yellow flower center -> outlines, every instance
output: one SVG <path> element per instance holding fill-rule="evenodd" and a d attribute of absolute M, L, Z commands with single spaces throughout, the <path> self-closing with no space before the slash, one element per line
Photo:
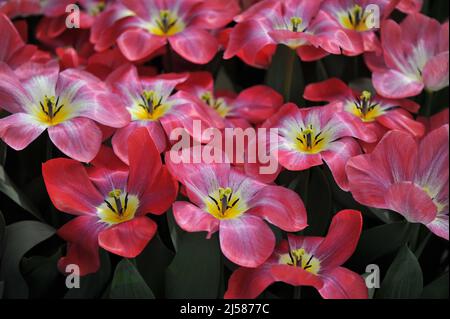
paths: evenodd
<path fill-rule="evenodd" d="M 177 14 L 172 12 L 168 10 L 161 10 L 158 17 L 157 15 L 152 22 L 149 27 L 149 32 L 156 35 L 161 36 L 171 36 L 178 33 L 183 31 L 185 29 L 185 25 L 183 21 L 179 18 Z"/>
<path fill-rule="evenodd" d="M 130 195 L 127 193 L 122 192 L 122 190 L 116 189 L 109 193 L 103 204 L 97 207 L 97 215 L 101 221 L 111 226 L 117 224 L 131 220 L 135 217 L 135 214 L 139 205 L 139 201 L 137 197 L 138 196 Z"/>
<path fill-rule="evenodd" d="M 297 148 L 300 152 L 312 154 L 316 154 L 320 152 L 325 149 L 327 142 L 327 134 L 321 131 L 319 131 L 311 124 L 305 128 L 301 128 L 301 132 L 297 135 L 295 143 Z"/>
<path fill-rule="evenodd" d="M 303 20 L 299 17 L 292 17 L 290 20 L 290 31 L 297 32 L 303 31 L 300 28 L 300 27 L 302 24 Z"/>
<path fill-rule="evenodd" d="M 280 256 L 279 261 L 280 264 L 293 266 L 296 267 L 300 267 L 305 270 L 316 275 L 320 272 L 320 260 L 307 252 L 303 248 L 299 248 L 301 249 L 292 250 L 287 253 Z"/>
<path fill-rule="evenodd" d="M 90 12 L 90 15 L 95 16 L 99 15 L 99 14 L 105 10 L 106 6 L 105 2 L 103 1 L 101 1 L 92 6 L 89 12 Z"/>
<path fill-rule="evenodd" d="M 371 15 L 370 11 L 365 11 L 360 5 L 356 5 L 347 12 L 340 15 L 340 22 L 345 28 L 361 32 L 369 30 L 368 25 L 367 27 L 367 22 Z"/>
<path fill-rule="evenodd" d="M 368 91 L 363 91 L 360 97 L 356 102 L 351 105 L 350 112 L 361 119 L 362 121 L 367 122 L 371 122 L 384 113 L 379 104 L 379 103 L 372 101 L 372 94 Z"/>
<path fill-rule="evenodd" d="M 39 107 L 35 109 L 35 115 L 39 121 L 47 125 L 56 125 L 68 119 L 70 114 L 66 105 L 61 102 L 59 97 L 53 96 L 49 97 L 45 95 L 42 101 L 39 102 Z"/>
<path fill-rule="evenodd" d="M 137 107 L 132 108 L 129 110 L 133 120 L 151 120 L 155 121 L 162 117 L 172 106 L 168 103 L 164 102 L 164 98 L 154 91 L 144 91 L 140 96 L 140 100 L 137 101 Z"/>
<path fill-rule="evenodd" d="M 205 92 L 201 97 L 201 98 L 205 103 L 216 111 L 221 117 L 225 118 L 228 114 L 230 112 L 230 108 L 222 98 L 215 99 L 212 93 L 210 92 Z"/>
<path fill-rule="evenodd" d="M 208 196 L 208 197 L 205 201 L 206 208 L 209 213 L 218 219 L 231 219 L 236 218 L 243 214 L 247 210 L 247 206 L 241 199 L 238 193 L 234 193 L 231 188 L 227 187 L 228 188 L 219 188 L 214 192 Z"/>

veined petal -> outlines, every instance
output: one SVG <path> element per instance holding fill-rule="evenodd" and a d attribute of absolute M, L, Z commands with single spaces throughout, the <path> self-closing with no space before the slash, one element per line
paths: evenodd
<path fill-rule="evenodd" d="M 424 82 L 427 89 L 433 91 L 438 91 L 448 86 L 449 86 L 449 51 L 441 53 L 429 60 L 425 66 L 423 72 Z"/>
<path fill-rule="evenodd" d="M 263 218 L 272 224 L 286 231 L 294 232 L 304 229 L 307 225 L 307 219 L 306 210 L 302 201 L 296 193 L 289 189 L 278 186 L 266 186 L 256 194 L 251 202 L 252 209 L 247 212 Z"/>
<path fill-rule="evenodd" d="M 263 264 L 271 255 L 275 246 L 275 236 L 266 223 L 259 217 L 245 214 L 236 219 L 221 220 L 219 228 L 220 243 L 223 254 L 231 261 L 241 266 L 254 268 Z"/>
<path fill-rule="evenodd" d="M 72 158 L 82 162 L 88 163 L 92 161 L 99 152 L 102 141 L 102 135 L 101 131 L 98 127 L 92 120 L 85 118 L 75 118 L 53 126 L 49 127 L 48 131 L 51 140 L 63 153 Z"/>
<path fill-rule="evenodd" d="M 207 212 L 190 203 L 186 202 L 175 202 L 173 205 L 173 213 L 176 221 L 179 226 L 184 230 L 188 232 L 195 232 L 204 231 L 208 233 L 207 236 L 208 238 L 213 234 L 219 229 L 219 220 L 217 219 Z"/>
<path fill-rule="evenodd" d="M 171 47 L 183 58 L 193 63 L 200 64 L 206 64 L 212 60 L 218 51 L 218 43 L 215 37 L 214 37 L 207 31 L 195 28 L 189 28 L 181 32 L 170 37 L 169 40 Z"/>
<path fill-rule="evenodd" d="M 164 46 L 167 42 L 166 38 L 153 35 L 149 32 L 145 30 L 141 29 L 130 29 L 121 34 L 117 40 L 117 44 L 120 50 L 125 57 L 130 61 L 137 61 L 145 59 Z"/>
<path fill-rule="evenodd" d="M 368 290 L 364 280 L 361 276 L 345 268 L 341 267 L 337 267 L 329 271 L 321 277 L 323 278 L 323 287 L 319 289 L 319 292 L 324 299 L 368 299 Z"/>
<path fill-rule="evenodd" d="M 16 150 L 22 150 L 25 148 L 39 136 L 44 132 L 47 127 L 39 122 L 32 116 L 28 114 L 24 113 L 16 113 L 1 119 L 0 120 L 0 138 L 7 144 L 11 147 Z"/>

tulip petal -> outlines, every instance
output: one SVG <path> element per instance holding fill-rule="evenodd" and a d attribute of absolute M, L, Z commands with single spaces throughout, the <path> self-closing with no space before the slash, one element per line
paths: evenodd
<path fill-rule="evenodd" d="M 362 216 L 360 212 L 352 210 L 342 210 L 333 217 L 327 236 L 316 249 L 316 257 L 321 261 L 321 271 L 327 269 L 332 269 L 341 265 L 352 255 L 356 248 L 362 229 Z"/>
<path fill-rule="evenodd" d="M 11 147 L 16 150 L 22 150 L 26 147 L 43 133 L 47 127 L 41 124 L 33 117 L 25 113 L 17 113 L 6 117 L 0 120 L 0 138 L 7 144 Z"/>
<path fill-rule="evenodd" d="M 321 276 L 324 282 L 323 286 L 319 291 L 322 297 L 326 299 L 368 299 L 368 290 L 364 280 L 361 276 L 347 269 L 342 267 L 338 267 L 329 271 L 325 274 Z"/>
<path fill-rule="evenodd" d="M 57 125 L 49 127 L 48 131 L 50 138 L 57 148 L 68 156 L 76 160 L 87 163 L 91 162 L 99 152 L 102 141 L 102 134 L 100 129 L 92 120 L 85 118 L 75 118 Z"/>
<path fill-rule="evenodd" d="M 76 265 L 79 267 L 81 276 L 87 275 L 95 272 L 99 269 L 100 265 L 98 239 L 98 233 L 103 226 L 97 222 L 99 220 L 95 217 L 87 216 L 80 216 L 67 223 L 58 230 L 57 234 L 62 238 L 68 242 L 67 251 L 67 255 L 59 259 L 58 264 L 59 270 L 64 273 L 68 265 Z"/>
<path fill-rule="evenodd" d="M 275 236 L 268 226 L 261 218 L 245 214 L 237 219 L 222 220 L 219 227 L 220 243 L 223 254 L 231 261 L 241 266 L 254 268 L 259 266 L 265 262 L 271 255 L 275 246 Z"/>
<path fill-rule="evenodd" d="M 276 265 L 271 268 L 271 273 L 275 280 L 283 282 L 289 284 L 293 286 L 311 286 L 319 289 L 322 287 L 323 283 L 320 277 L 309 272 L 301 268 L 287 265 Z"/>
<path fill-rule="evenodd" d="M 132 29 L 128 30 L 121 34 L 117 40 L 117 44 L 120 50 L 125 57 L 130 61 L 138 61 L 147 58 L 159 49 L 163 47 L 166 43 L 166 38 L 152 35 L 152 34 L 142 29 Z"/>
<path fill-rule="evenodd" d="M 225 291 L 224 299 L 252 299 L 256 298 L 269 286 L 275 281 L 270 271 L 270 268 L 262 266 L 262 267 L 254 269 L 246 268 L 241 267 L 234 271 L 230 278 L 228 282 L 228 287 L 226 293 Z"/>
<path fill-rule="evenodd" d="M 179 226 L 184 230 L 188 232 L 194 232 L 205 231 L 208 233 L 207 237 L 209 238 L 213 234 L 219 229 L 219 220 L 214 217 L 210 214 L 190 203 L 186 202 L 175 202 L 173 205 L 173 213 L 176 221 Z"/>
<path fill-rule="evenodd" d="M 126 222 L 115 225 L 101 231 L 98 236 L 99 245 L 106 250 L 120 256 L 128 258 L 133 258 L 139 255 L 155 234 L 157 229 L 157 226 L 155 222 L 145 216 L 140 216 Z"/>
<path fill-rule="evenodd" d="M 449 50 L 434 57 L 428 61 L 424 68 L 423 73 L 424 82 L 427 89 L 433 91 L 438 91 L 448 86 L 449 86 Z"/>
<path fill-rule="evenodd" d="M 280 186 L 266 186 L 256 194 L 254 198 L 251 202 L 252 209 L 247 212 L 265 219 L 268 222 L 286 231 L 293 232 L 299 231 L 305 228 L 307 225 L 306 218 L 307 220 L 306 210 L 303 203 L 298 194 L 291 190 Z"/>
<path fill-rule="evenodd" d="M 53 203 L 58 210 L 75 215 L 79 215 L 88 214 L 92 215 L 96 214 L 96 207 L 103 202 L 104 198 L 92 184 L 85 169 L 81 163 L 68 159 L 59 158 L 48 161 L 42 165 L 42 172 L 47 191 Z"/>
<path fill-rule="evenodd" d="M 218 43 L 215 37 L 214 37 L 207 31 L 195 28 L 189 28 L 169 38 L 170 45 L 174 50 L 178 54 L 185 59 L 193 63 L 200 64 L 206 64 L 212 60 L 218 51 Z"/>

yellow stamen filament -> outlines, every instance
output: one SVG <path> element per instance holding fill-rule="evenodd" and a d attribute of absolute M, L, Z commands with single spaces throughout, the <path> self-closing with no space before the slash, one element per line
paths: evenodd
<path fill-rule="evenodd" d="M 363 91 L 358 100 L 354 102 L 350 110 L 351 112 L 365 122 L 370 122 L 375 120 L 379 116 L 383 114 L 383 112 L 378 102 L 373 102 L 372 98 L 372 94 L 368 91 Z"/>
<path fill-rule="evenodd" d="M 295 32 L 299 32 L 302 31 L 298 28 L 302 25 L 303 20 L 301 18 L 297 17 L 292 17 L 290 21 L 291 23 L 291 31 Z"/>
<path fill-rule="evenodd" d="M 224 99 L 221 98 L 215 99 L 212 93 L 210 92 L 205 92 L 201 97 L 201 98 L 205 103 L 216 111 L 221 117 L 225 118 L 228 114 L 230 111 L 230 107 L 225 103 Z"/>
<path fill-rule="evenodd" d="M 62 122 L 68 118 L 69 114 L 67 106 L 61 101 L 59 97 L 45 95 L 42 101 L 39 102 L 39 107 L 35 109 L 35 115 L 39 121 L 47 125 L 56 125 Z"/>
<path fill-rule="evenodd" d="M 367 13 L 361 6 L 355 5 L 350 11 L 341 14 L 340 19 L 341 23 L 345 28 L 353 30 L 360 31 L 360 32 L 369 30 L 366 23 L 371 14 L 368 10 Z"/>
<path fill-rule="evenodd" d="M 170 104 L 166 102 L 163 96 L 160 96 L 157 92 L 153 91 L 145 91 L 141 94 L 136 102 L 136 107 L 129 109 L 132 116 L 133 120 L 157 120 L 165 114 L 171 108 Z"/>

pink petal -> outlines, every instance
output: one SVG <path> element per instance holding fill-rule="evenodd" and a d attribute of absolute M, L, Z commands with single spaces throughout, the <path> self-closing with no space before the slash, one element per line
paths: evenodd
<path fill-rule="evenodd" d="M 321 272 L 327 269 L 332 269 L 341 265 L 352 255 L 355 250 L 361 234 L 363 221 L 361 213 L 354 210 L 342 210 L 333 217 L 327 236 L 325 238 L 317 248 L 316 253 L 316 257 L 321 261 Z"/>
<path fill-rule="evenodd" d="M 158 151 L 150 136 L 145 128 L 139 128 L 132 133 L 128 139 L 129 163 L 130 170 L 129 173 L 128 185 L 127 190 L 131 193 L 139 196 L 140 197 L 159 174 L 162 168 L 162 161 Z"/>
<path fill-rule="evenodd" d="M 171 46 L 180 56 L 189 61 L 196 64 L 208 64 L 214 57 L 218 50 L 218 43 L 215 37 L 213 36 L 207 31 L 195 28 L 189 28 L 171 37 L 170 36 L 169 41 Z"/>
<path fill-rule="evenodd" d="M 85 118 L 75 118 L 59 124 L 55 126 L 51 126 L 48 130 L 50 138 L 57 148 L 68 156 L 76 160 L 88 163 L 93 160 L 98 153 L 102 142 L 102 135 L 101 131 L 98 127 L 92 120 Z"/>
<path fill-rule="evenodd" d="M 155 234 L 157 229 L 157 226 L 155 222 L 145 216 L 137 217 L 129 221 L 112 226 L 101 231 L 98 236 L 98 242 L 101 247 L 108 251 L 120 256 L 128 258 L 134 258 L 139 255 Z"/>
<path fill-rule="evenodd" d="M 359 275 L 347 269 L 342 267 L 338 267 L 329 271 L 321 277 L 323 278 L 323 287 L 318 291 L 324 299 L 368 299 L 368 290 L 365 283 L 364 279 Z"/>
<path fill-rule="evenodd" d="M 271 268 L 271 273 L 275 280 L 283 282 L 289 284 L 293 286 L 311 286 L 319 289 L 322 287 L 323 283 L 320 277 L 309 272 L 301 268 L 287 265 L 283 265 L 279 264 L 281 265 L 276 265 Z"/>
<path fill-rule="evenodd" d="M 256 194 L 254 199 L 251 204 L 252 208 L 247 212 L 265 219 L 270 223 L 286 231 L 293 232 L 299 231 L 303 229 L 307 226 L 307 217 L 306 210 L 302 201 L 296 193 L 289 189 L 279 186 L 266 186 Z"/>
<path fill-rule="evenodd" d="M 348 190 L 348 182 L 347 175 L 345 171 L 345 167 L 349 159 L 357 155 L 361 154 L 361 149 L 358 143 L 352 138 L 345 137 L 332 143 L 331 147 L 323 152 L 322 153 L 322 158 L 327 164 L 331 171 L 336 182 L 342 190 Z"/>
<path fill-rule="evenodd" d="M 401 130 L 407 132 L 412 135 L 416 137 L 420 137 L 424 135 L 425 131 L 424 125 L 414 120 L 412 116 L 406 111 L 401 109 L 396 109 L 389 111 L 377 118 L 378 122 L 389 129 L 394 130 Z"/>
<path fill-rule="evenodd" d="M 95 217 L 87 216 L 80 216 L 67 223 L 58 230 L 57 234 L 62 238 L 68 242 L 67 251 L 67 256 L 60 258 L 58 262 L 58 267 L 60 271 L 64 273 L 68 265 L 75 264 L 80 268 L 80 275 L 83 276 L 97 271 L 100 266 L 98 239 L 98 233 L 103 226 L 97 222 L 99 220 Z"/>
<path fill-rule="evenodd" d="M 6 110 L 11 113 L 22 112 L 28 109 L 27 106 L 30 102 L 29 96 L 23 87 L 21 83 L 14 72 L 12 71 L 10 67 L 3 62 L 0 61 L 0 92 L 1 108 Z"/>
<path fill-rule="evenodd" d="M 224 299 L 252 299 L 256 298 L 269 286 L 275 281 L 268 267 L 263 266 L 255 269 L 245 268 L 242 267 L 233 272 L 228 282 L 228 287 L 226 293 L 225 291 Z"/>
<path fill-rule="evenodd" d="M 426 225 L 434 234 L 444 239 L 449 240 L 449 219 L 448 215 L 438 215 L 432 222 Z"/>
<path fill-rule="evenodd" d="M 275 236 L 268 226 L 261 218 L 245 214 L 236 219 L 222 220 L 219 227 L 220 244 L 223 254 L 231 261 L 241 266 L 254 268 L 259 266 L 265 262 L 271 255 L 275 246 Z"/>
<path fill-rule="evenodd" d="M 378 93 L 383 96 L 389 98 L 397 99 L 409 97 L 419 95 L 422 91 L 424 87 L 424 84 L 414 79 L 410 78 L 396 70 L 387 70 L 383 73 L 377 72 L 373 73 L 373 83 Z"/>
<path fill-rule="evenodd" d="M 43 133 L 47 127 L 39 122 L 32 116 L 28 114 L 24 113 L 17 113 L 0 119 L 0 138 L 7 144 L 11 147 L 16 150 L 22 150 L 26 147 Z"/>
<path fill-rule="evenodd" d="M 424 82 L 427 89 L 433 91 L 438 91 L 448 86 L 449 86 L 449 50 L 434 57 L 428 61 L 424 68 L 423 73 Z"/>
<path fill-rule="evenodd" d="M 184 230 L 188 232 L 194 232 L 205 231 L 209 234 L 207 236 L 208 238 L 213 234 L 219 229 L 219 220 L 214 217 L 210 214 L 194 205 L 190 203 L 186 202 L 175 202 L 173 205 L 173 211 L 175 219 L 178 225 Z"/>
<path fill-rule="evenodd" d="M 117 44 L 120 50 L 125 57 L 130 61 L 137 61 L 145 59 L 151 55 L 166 44 L 166 38 L 153 35 L 146 31 L 142 29 L 131 29 L 121 34 L 117 40 Z"/>
<path fill-rule="evenodd" d="M 155 121 L 133 121 L 128 125 L 122 128 L 118 129 L 112 138 L 112 145 L 115 153 L 123 162 L 128 163 L 128 140 L 131 134 L 136 130 L 143 127 L 146 128 L 153 141 L 157 148 L 160 153 L 166 150 L 167 146 L 167 138 L 165 133 L 159 122 Z"/>
<path fill-rule="evenodd" d="M 81 215 L 86 214 L 95 215 L 97 206 L 103 202 L 104 198 L 92 184 L 85 169 L 82 164 L 73 160 L 60 158 L 51 160 L 42 165 L 42 172 L 47 191 L 53 203 L 58 210 L 75 215 Z"/>
<path fill-rule="evenodd" d="M 344 97 L 351 96 L 353 95 L 352 91 L 344 82 L 337 78 L 332 78 L 322 82 L 310 84 L 306 86 L 304 94 L 304 98 L 310 101 L 320 102 L 322 101 L 333 102 Z"/>
<path fill-rule="evenodd" d="M 437 208 L 429 195 L 423 190 L 411 182 L 403 182 L 392 185 L 386 193 L 386 201 L 388 208 L 401 214 L 410 222 L 419 222 L 423 224 L 427 224 L 431 222 L 436 218 Z"/>

